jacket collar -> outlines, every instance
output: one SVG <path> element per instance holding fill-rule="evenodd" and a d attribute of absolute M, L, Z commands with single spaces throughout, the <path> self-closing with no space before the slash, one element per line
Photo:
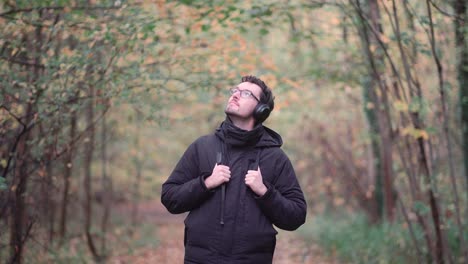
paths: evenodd
<path fill-rule="evenodd" d="M 222 139 L 226 144 L 233 146 L 255 146 L 259 141 L 262 137 L 265 131 L 265 130 L 262 124 L 257 124 L 251 131 L 244 130 L 234 125 L 230 119 L 226 116 L 225 122 L 224 120 L 216 131 L 216 135 Z"/>

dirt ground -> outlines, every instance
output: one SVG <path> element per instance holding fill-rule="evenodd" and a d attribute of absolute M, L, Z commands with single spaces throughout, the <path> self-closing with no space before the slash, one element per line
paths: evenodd
<path fill-rule="evenodd" d="M 185 215 L 173 215 L 168 212 L 159 201 L 153 201 L 140 204 L 138 210 L 139 219 L 143 222 L 150 222 L 158 225 L 156 237 L 157 236 L 160 242 L 155 248 L 143 248 L 130 255 L 115 256 L 110 262 L 116 264 L 131 264 L 155 263 L 160 264 L 171 263 L 183 263 L 184 252 L 183 241 L 183 222 Z M 324 255 L 320 248 L 316 245 L 308 245 L 294 232 L 280 231 L 277 238 L 277 246 L 275 252 L 273 263 L 278 264 L 336 264 L 339 263 Z M 130 212 L 130 206 L 124 206 L 117 209 L 124 213 Z"/>

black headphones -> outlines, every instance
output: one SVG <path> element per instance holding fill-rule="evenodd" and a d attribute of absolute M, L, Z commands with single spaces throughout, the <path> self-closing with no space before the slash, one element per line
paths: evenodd
<path fill-rule="evenodd" d="M 271 108 L 266 104 L 261 102 L 259 102 L 254 110 L 253 116 L 257 122 L 257 123 L 261 123 L 268 118 L 271 112 Z"/>

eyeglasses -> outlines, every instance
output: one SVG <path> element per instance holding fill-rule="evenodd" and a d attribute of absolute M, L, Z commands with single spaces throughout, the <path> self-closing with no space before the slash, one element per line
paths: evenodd
<path fill-rule="evenodd" d="M 231 95 L 236 94 L 234 93 L 239 92 L 241 97 L 243 98 L 247 98 L 252 97 L 258 102 L 260 102 L 260 100 L 249 90 L 242 90 L 236 87 L 234 87 L 229 90 L 229 91 Z"/>

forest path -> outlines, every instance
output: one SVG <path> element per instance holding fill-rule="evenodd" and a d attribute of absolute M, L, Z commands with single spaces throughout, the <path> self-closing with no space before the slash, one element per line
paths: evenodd
<path fill-rule="evenodd" d="M 139 204 L 138 209 L 138 216 L 140 223 L 153 223 L 157 225 L 155 237 L 159 242 L 156 246 L 139 249 L 130 255 L 124 255 L 113 257 L 109 263 L 122 264 L 138 264 L 149 263 L 162 264 L 183 263 L 184 254 L 183 237 L 183 232 L 184 228 L 183 221 L 186 215 L 173 215 L 169 213 L 159 201 L 150 201 Z M 277 244 L 274 257 L 273 264 L 335 264 L 339 263 L 324 255 L 320 248 L 316 245 L 309 245 L 295 232 L 280 231 L 277 237 Z M 118 206 L 119 213 L 126 214 L 131 213 L 131 205 Z"/>

